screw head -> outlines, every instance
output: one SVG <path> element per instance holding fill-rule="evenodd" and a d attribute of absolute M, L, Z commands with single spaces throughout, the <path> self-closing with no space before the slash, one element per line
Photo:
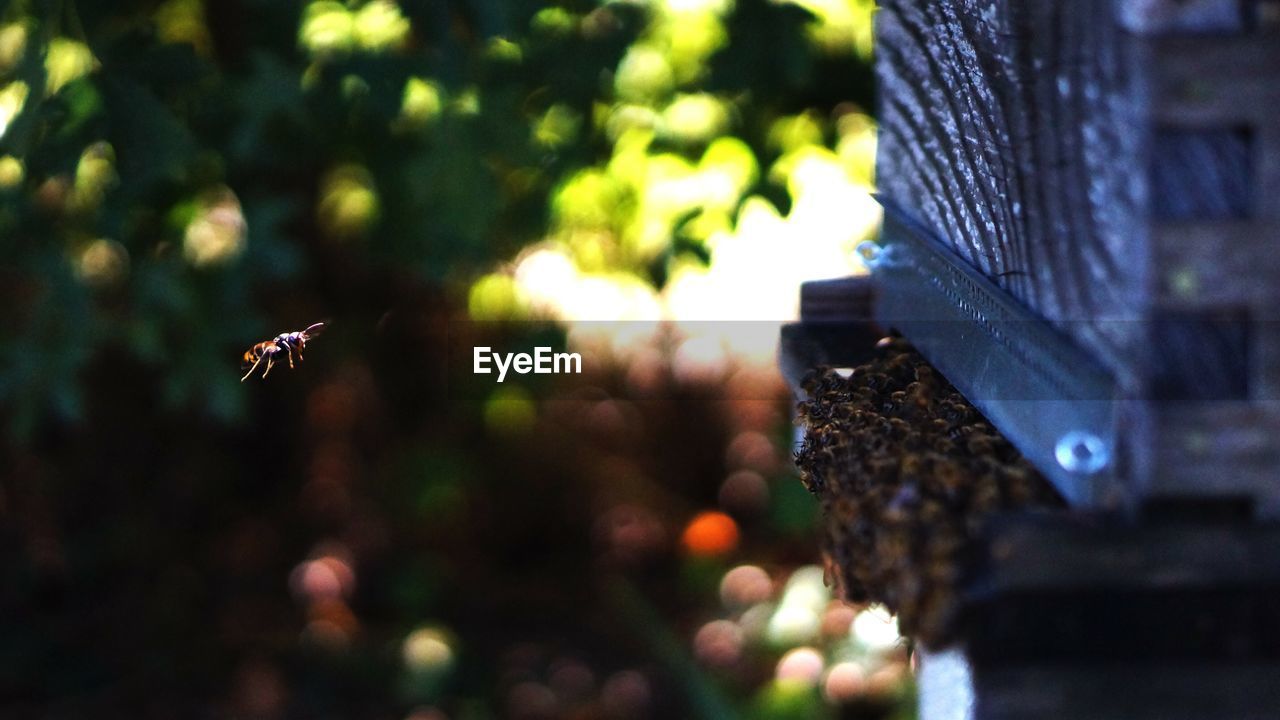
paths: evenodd
<path fill-rule="evenodd" d="M 1055 449 L 1055 458 L 1061 467 L 1069 472 L 1090 475 L 1100 471 L 1107 466 L 1110 460 L 1108 447 L 1102 439 L 1092 433 L 1085 431 L 1072 431 L 1062 436 L 1057 443 Z"/>
<path fill-rule="evenodd" d="M 870 269 L 873 269 L 879 265 L 884 248 L 878 243 L 871 241 L 865 241 L 860 243 L 856 246 L 855 251 L 861 258 L 866 266 Z"/>

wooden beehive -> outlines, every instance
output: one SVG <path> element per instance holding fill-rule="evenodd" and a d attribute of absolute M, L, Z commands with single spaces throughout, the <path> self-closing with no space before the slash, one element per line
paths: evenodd
<path fill-rule="evenodd" d="M 885 196 L 969 264 L 1113 373 L 1117 385 L 1115 482 L 1120 496 L 1135 503 L 1169 499 L 1238 502 L 1267 517 L 1280 513 L 1280 382 L 1280 256 L 1280 2 L 1272 0 L 1050 0 L 1042 1 L 885 0 L 877 17 L 877 69 L 881 87 L 878 185 Z"/>
<path fill-rule="evenodd" d="M 909 458 L 916 448 L 918 412 L 877 422 L 880 411 L 859 404 L 884 388 L 860 386 L 877 368 L 802 388 L 805 435 L 798 458 L 825 507 L 836 563 L 876 599 L 920 611 L 908 627 L 925 646 L 952 648 L 920 663 L 921 717 L 931 720 L 1086 718 L 1186 720 L 1276 717 L 1280 693 L 1268 679 L 1280 671 L 1280 618 L 1273 599 L 1280 586 L 1280 481 L 1280 326 L 1273 322 L 1280 294 L 1280 96 L 1280 0 L 884 0 L 876 21 L 881 128 L 877 180 L 887 212 L 882 239 L 866 251 L 873 277 L 809 284 L 800 322 L 783 331 L 782 356 L 790 378 L 815 365 L 863 366 L 868 306 L 883 326 L 899 330 L 1075 507 L 1064 513 L 1037 502 L 959 525 L 926 513 L 902 518 L 917 485 L 945 498 L 955 476 Z M 862 432 L 868 425 L 904 442 L 889 448 Z M 945 465 L 975 460 L 943 444 Z M 957 552 L 931 553 L 937 536 Z M 962 470 L 974 493 L 983 474 Z M 917 549 L 904 563 L 890 549 Z M 921 566 L 918 558 L 964 560 Z"/>

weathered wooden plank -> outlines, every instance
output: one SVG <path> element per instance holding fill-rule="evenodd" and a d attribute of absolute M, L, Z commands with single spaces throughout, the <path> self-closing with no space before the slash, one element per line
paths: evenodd
<path fill-rule="evenodd" d="M 1222 222 L 1192 221 L 1162 224 L 1152 230 L 1153 266 L 1161 269 L 1150 290 L 1155 301 L 1163 307 L 1189 309 L 1205 306 L 1223 307 L 1257 305 L 1280 302 L 1280 289 L 1272 280 L 1280 270 L 1280 254 L 1259 257 L 1246 253 L 1224 251 L 1224 247 L 1247 245 L 1255 240 L 1256 227 L 1250 222 L 1234 220 Z"/>
<path fill-rule="evenodd" d="M 1280 455 L 1280 435 L 1274 434 L 1266 454 L 1224 452 L 1201 459 L 1179 437 L 1191 428 L 1217 422 L 1223 448 L 1250 435 L 1253 422 L 1271 430 L 1280 411 L 1280 268 L 1280 113 L 1280 3 L 1227 0 L 1048 0 L 1030 3 L 1013 0 L 885 0 L 877 22 L 882 129 L 877 174 L 882 193 L 1000 287 L 1071 338 L 1115 374 L 1134 432 L 1120 438 L 1126 484 L 1137 498 L 1167 494 L 1247 494 L 1266 507 L 1280 508 L 1280 485 L 1263 481 L 1269 462 Z M 1191 400 L 1227 404 L 1209 411 L 1164 405 Z"/>
<path fill-rule="evenodd" d="M 1117 371 L 1123 371 L 1131 326 L 1121 323 L 1094 323 L 1098 319 L 1132 318 L 1142 291 L 1140 244 L 1133 243 L 1141 184 L 1121 158 L 1139 156 L 1141 138 L 1132 129 L 1136 122 L 1121 90 L 1123 63 L 1117 31 L 1097 18 L 1108 14 L 1103 0 L 1035 3 L 895 0 L 884 3 L 877 18 L 882 115 L 878 181 L 884 194 L 915 212 L 964 258 L 1026 304 L 1060 326 Z"/>
<path fill-rule="evenodd" d="M 1217 128 L 1245 124 L 1265 124 L 1272 122 L 1280 99 L 1280 85 L 1275 81 L 1280 63 L 1280 44 L 1274 34 L 1257 34 L 1226 43 L 1218 36 L 1173 36 L 1149 38 L 1140 43 L 1136 63 L 1150 74 L 1137 78 L 1148 84 L 1152 99 L 1151 116 L 1157 122 L 1175 123 L 1183 127 Z"/>

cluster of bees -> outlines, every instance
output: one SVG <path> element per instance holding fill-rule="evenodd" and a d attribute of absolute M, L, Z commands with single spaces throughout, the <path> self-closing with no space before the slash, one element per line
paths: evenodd
<path fill-rule="evenodd" d="M 934 369 L 902 339 L 887 338 L 879 343 L 874 359 L 846 374 L 826 367 L 812 372 L 803 385 L 808 398 L 798 406 L 806 436 L 795 458 L 807 488 L 820 498 L 827 521 L 825 552 L 846 601 L 880 601 L 897 614 L 901 631 L 937 649 L 953 639 L 957 609 L 957 594 L 964 579 L 964 558 L 991 513 L 1062 503 L 1047 481 Z"/>

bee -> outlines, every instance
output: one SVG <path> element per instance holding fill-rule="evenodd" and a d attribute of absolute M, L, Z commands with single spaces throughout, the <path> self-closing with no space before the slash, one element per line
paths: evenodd
<path fill-rule="evenodd" d="M 266 377 L 279 355 L 283 353 L 288 361 L 290 368 L 294 368 L 293 354 L 296 350 L 299 362 L 303 360 L 302 352 L 307 341 L 318 335 L 325 328 L 325 323 L 321 322 L 310 325 L 303 330 L 279 334 L 273 339 L 256 344 L 243 354 L 243 367 L 250 367 L 240 381 L 247 380 L 265 359 L 267 365 L 261 377 Z"/>

